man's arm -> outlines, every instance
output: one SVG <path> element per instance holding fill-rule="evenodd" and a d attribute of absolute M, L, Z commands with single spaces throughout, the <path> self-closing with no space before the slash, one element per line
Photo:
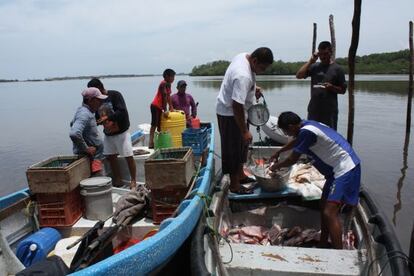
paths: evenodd
<path fill-rule="evenodd" d="M 191 111 L 191 115 L 194 119 L 197 115 L 197 105 L 196 105 L 194 100 L 192 96 L 190 95 L 189 94 L 190 98 Z"/>
<path fill-rule="evenodd" d="M 332 83 L 327 82 L 323 84 L 328 91 L 332 93 L 341 94 L 345 94 L 346 90 L 346 85 L 339 86 L 331 84 Z"/>
<path fill-rule="evenodd" d="M 315 63 L 318 58 L 318 57 L 317 53 L 314 53 L 311 57 L 308 62 L 307 62 L 297 71 L 296 76 L 297 79 L 302 79 L 306 77 L 307 75 L 307 73 L 311 65 Z"/>
<path fill-rule="evenodd" d="M 287 167 L 291 166 L 297 162 L 301 154 L 297 152 L 293 151 L 289 156 L 288 158 L 283 161 L 279 163 L 275 163 L 270 169 L 270 170 L 274 171 L 278 169 L 283 167 Z"/>
<path fill-rule="evenodd" d="M 80 114 L 73 123 L 69 135 L 74 144 L 79 148 L 80 152 L 82 152 L 86 153 L 91 156 L 95 155 L 96 149 L 96 148 L 92 146 L 88 146 L 83 136 L 83 132 L 86 126 L 89 122 L 89 119 L 86 114 Z"/>
<path fill-rule="evenodd" d="M 281 153 L 292 149 L 294 146 L 296 142 L 296 139 L 294 139 L 290 141 L 279 150 L 277 151 L 271 156 L 270 161 L 276 160 L 277 161 Z"/>
<path fill-rule="evenodd" d="M 239 128 L 241 133 L 242 133 L 243 141 L 247 144 L 251 143 L 252 139 L 252 135 L 251 134 L 247 128 L 246 122 L 245 120 L 244 107 L 243 105 L 233 100 L 233 105 L 232 103 L 233 108 L 234 116 L 236 123 Z"/>
<path fill-rule="evenodd" d="M 168 95 L 166 95 L 169 107 L 169 111 L 174 111 L 174 107 L 172 103 L 171 96 L 167 94 Z"/>
<path fill-rule="evenodd" d="M 114 112 L 114 113 L 109 116 L 108 119 L 109 121 L 118 122 L 123 121 L 125 118 L 127 114 L 127 109 L 123 96 L 119 93 L 117 93 L 115 97 L 112 97 L 111 101 Z"/>
<path fill-rule="evenodd" d="M 324 85 L 328 91 L 333 93 L 340 94 L 345 94 L 347 87 L 345 77 L 345 73 L 342 68 L 339 67 L 336 71 L 337 76 L 336 81 L 337 86 L 333 84 L 328 82 L 324 83 Z"/>

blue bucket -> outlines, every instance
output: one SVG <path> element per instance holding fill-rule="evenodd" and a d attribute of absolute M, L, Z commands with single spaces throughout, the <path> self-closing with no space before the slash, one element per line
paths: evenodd
<path fill-rule="evenodd" d="M 43 228 L 29 236 L 23 240 L 18 244 L 17 249 L 16 255 L 18 259 L 22 262 L 25 267 L 28 267 L 35 263 L 40 261 L 46 259 L 47 255 L 53 250 L 57 242 L 61 239 L 61 235 L 56 229 L 47 227 Z"/>

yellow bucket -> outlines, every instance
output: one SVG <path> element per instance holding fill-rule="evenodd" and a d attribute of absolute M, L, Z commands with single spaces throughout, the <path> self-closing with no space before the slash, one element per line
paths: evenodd
<path fill-rule="evenodd" d="M 161 120 L 161 130 L 170 132 L 172 140 L 172 147 L 182 147 L 182 132 L 185 130 L 186 126 L 186 117 L 184 112 L 182 111 L 176 111 L 172 112 L 169 112 L 167 119 L 166 117 L 162 115 Z"/>

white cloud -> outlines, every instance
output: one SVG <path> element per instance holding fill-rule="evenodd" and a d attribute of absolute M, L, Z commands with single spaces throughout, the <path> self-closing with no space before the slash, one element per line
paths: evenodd
<path fill-rule="evenodd" d="M 165 67 L 172 67 L 178 72 L 189 72 L 195 65 L 219 59 L 231 59 L 237 52 L 254 50 L 257 46 L 268 46 L 274 50 L 276 59 L 288 61 L 305 60 L 310 54 L 313 22 L 318 23 L 318 39 L 329 39 L 328 15 L 333 13 L 335 20 L 337 47 L 337 56 L 347 56 L 351 35 L 351 24 L 353 12 L 353 1 L 345 0 L 332 1 L 328 0 L 312 1 L 293 0 L 289 1 L 264 0 L 222 1 L 218 0 L 202 1 L 179 0 L 171 1 L 154 0 L 150 1 L 135 1 L 131 0 L 117 1 L 104 0 L 66 1 L 17 1 L 3 1 L 0 5 L 0 33 L 2 40 L 0 47 L 0 78 L 39 78 L 69 75 L 131 73 L 161 73 Z M 414 7 L 414 2 L 410 0 L 394 1 L 378 0 L 363 2 L 360 41 L 358 54 L 399 50 L 407 46 L 408 40 L 408 21 L 414 19 L 410 12 Z"/>

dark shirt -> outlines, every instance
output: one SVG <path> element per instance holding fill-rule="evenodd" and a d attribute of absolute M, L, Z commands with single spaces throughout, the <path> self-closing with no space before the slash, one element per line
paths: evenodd
<path fill-rule="evenodd" d="M 328 65 L 320 63 L 316 63 L 311 65 L 305 77 L 311 76 L 311 98 L 308 107 L 308 112 L 311 114 L 338 114 L 338 108 L 337 93 L 332 92 L 317 86 L 327 82 L 328 82 L 336 86 L 346 87 L 345 75 L 343 70 L 338 64 L 334 63 Z"/>
<path fill-rule="evenodd" d="M 104 108 L 110 110 L 110 112 L 107 112 L 108 118 L 111 121 L 116 122 L 119 128 L 119 131 L 112 133 L 108 133 L 104 130 L 105 135 L 111 136 L 119 134 L 124 132 L 128 130 L 130 126 L 129 116 L 125 102 L 123 97 L 121 93 L 117 91 L 113 90 L 107 90 L 108 98 L 105 100 L 100 109 Z M 96 113 L 96 118 L 99 119 L 99 112 Z"/>

